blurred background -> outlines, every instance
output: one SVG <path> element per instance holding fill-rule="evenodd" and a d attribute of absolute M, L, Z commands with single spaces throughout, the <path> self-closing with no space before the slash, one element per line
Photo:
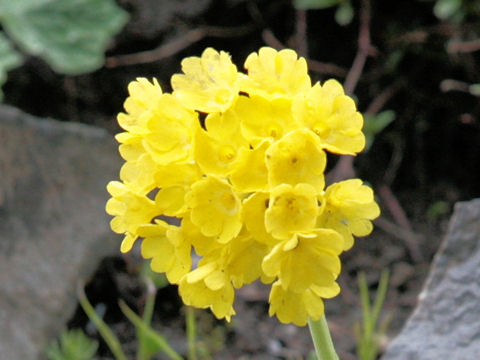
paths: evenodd
<path fill-rule="evenodd" d="M 63 122 L 80 123 L 102 128 L 112 135 L 120 131 L 115 115 L 123 109 L 128 83 L 138 77 L 157 78 L 164 91 L 170 91 L 169 77 L 181 71 L 180 62 L 186 56 L 199 56 L 207 46 L 228 52 L 240 71 L 247 55 L 263 46 L 294 49 L 308 60 L 312 82 L 335 78 L 343 84 L 365 117 L 365 130 L 368 141 L 367 149 L 353 160 L 329 159 L 329 180 L 336 180 L 357 175 L 375 189 L 383 213 L 372 236 L 357 240 L 355 247 L 342 256 L 341 295 L 325 303 L 335 343 L 343 360 L 355 359 L 355 343 L 352 324 L 361 317 L 357 280 L 358 271 L 364 271 L 369 288 L 375 293 L 382 269 L 389 269 L 391 277 L 383 312 L 390 320 L 380 351 L 398 331 L 413 308 L 433 257 L 440 243 L 455 202 L 480 197 L 480 2 L 471 0 L 407 0 L 401 1 L 355 0 L 84 0 L 80 1 L 22 0 L 11 4 L 0 1 L 0 75 L 4 104 L 40 118 L 52 118 Z M 207 312 L 198 312 L 199 333 L 213 359 L 306 359 L 311 348 L 306 330 L 279 324 L 267 316 L 267 290 L 255 284 L 238 295 L 237 316 L 230 325 L 217 321 Z M 138 278 L 142 264 L 135 253 L 126 257 L 112 256 L 104 259 L 85 289 L 93 305 L 104 304 L 103 319 L 112 326 L 131 353 L 136 345 L 135 330 L 118 308 L 117 299 L 122 298 L 136 310 L 141 309 L 145 298 L 144 286 Z M 157 293 L 153 324 L 170 338 L 174 345 L 182 342 L 184 322 L 181 303 L 173 286 L 162 285 Z M 67 326 L 87 328 L 89 319 L 78 306 Z M 113 356 L 94 329 L 89 334 L 100 342 L 99 358 L 109 359 Z"/>

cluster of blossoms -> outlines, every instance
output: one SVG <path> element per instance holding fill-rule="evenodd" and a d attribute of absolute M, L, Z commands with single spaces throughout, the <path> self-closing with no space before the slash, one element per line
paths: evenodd
<path fill-rule="evenodd" d="M 324 313 L 323 299 L 335 296 L 341 291 L 336 281 L 341 269 L 339 254 L 353 246 L 353 236 L 367 236 L 372 230 L 371 220 L 380 215 L 372 190 L 357 179 L 338 182 L 325 188 L 326 152 L 354 155 L 364 148 L 363 120 L 352 99 L 344 94 L 342 86 L 334 80 L 312 86 L 305 60 L 291 50 L 278 51 L 265 47 L 247 57 L 245 65 L 249 75 L 238 72 L 227 53 L 207 48 L 200 57 L 189 57 L 182 61 L 182 73 L 171 77 L 172 93 L 163 93 L 157 81 L 140 78 L 129 84 L 125 112 L 118 115 L 118 123 L 126 131 L 117 135 L 120 153 L 126 162 L 120 170 L 121 182 L 113 181 L 107 187 L 111 197 L 106 206 L 107 212 L 114 216 L 111 225 L 113 231 L 126 234 L 120 250 L 127 253 L 138 238 L 142 238 L 141 255 L 150 260 L 153 271 L 165 273 L 170 282 L 179 286 L 179 292 L 185 304 L 200 308 L 210 308 L 216 317 L 229 319 L 235 312 L 233 306 L 235 290 L 258 279 L 271 284 L 269 315 L 276 315 L 281 322 L 305 325 L 309 317 L 317 321 Z M 179 218 L 179 226 L 166 222 L 169 217 Z M 192 261 L 193 250 L 200 260 Z"/>

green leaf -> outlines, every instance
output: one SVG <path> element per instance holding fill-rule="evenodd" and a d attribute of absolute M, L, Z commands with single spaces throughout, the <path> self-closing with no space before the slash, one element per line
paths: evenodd
<path fill-rule="evenodd" d="M 335 13 L 335 19 L 338 24 L 342 26 L 346 26 L 347 25 L 352 21 L 354 14 L 354 10 L 349 0 L 345 2 L 342 2 L 338 7 Z"/>
<path fill-rule="evenodd" d="M 98 343 L 87 337 L 82 330 L 76 329 L 78 330 L 71 330 L 62 332 L 60 336 L 60 342 L 54 341 L 47 347 L 46 354 L 48 360 L 89 360 L 93 359 L 97 351 Z"/>
<path fill-rule="evenodd" d="M 471 84 L 468 89 L 469 93 L 472 95 L 476 96 L 480 96 L 480 84 L 476 83 L 478 84 Z"/>
<path fill-rule="evenodd" d="M 77 285 L 77 297 L 82 308 L 85 312 L 90 320 L 94 323 L 98 330 L 101 335 L 107 344 L 114 356 L 116 360 L 127 360 L 126 356 L 121 346 L 120 342 L 108 325 L 98 316 L 93 307 L 86 296 L 83 288 L 83 284 L 79 282 Z"/>
<path fill-rule="evenodd" d="M 137 329 L 137 333 L 140 333 L 143 338 L 142 340 L 145 344 L 147 352 L 152 355 L 157 353 L 161 351 L 165 353 L 170 359 L 175 360 L 183 360 L 181 356 L 171 347 L 166 339 L 160 334 L 152 328 L 141 318 L 130 309 L 126 304 L 126 303 L 120 300 L 119 305 L 121 310 L 128 319 L 134 324 Z"/>
<path fill-rule="evenodd" d="M 73 75 L 90 72 L 102 66 L 104 62 L 104 52 L 112 36 L 118 32 L 126 22 L 128 17 L 125 11 L 119 8 L 113 0 L 24 0 L 18 1 L 0 0 L 0 14 L 2 25 L 12 39 L 16 41 L 23 50 L 32 55 L 42 57 L 57 72 Z"/>
<path fill-rule="evenodd" d="M 294 0 L 293 4 L 296 9 L 304 10 L 315 9 L 323 9 L 335 6 L 339 4 L 340 0 Z"/>
<path fill-rule="evenodd" d="M 391 123 L 395 118 L 396 115 L 394 111 L 390 110 L 385 111 L 381 112 L 374 116 L 370 116 L 366 115 L 365 118 L 363 131 L 366 138 L 366 142 L 365 151 L 369 150 L 374 140 L 375 136 Z"/>
<path fill-rule="evenodd" d="M 0 88 L 5 82 L 7 78 L 7 72 L 12 69 L 20 65 L 22 61 L 21 55 L 13 49 L 9 40 L 4 36 L 3 32 L 0 32 Z M 0 102 L 3 97 L 3 94 L 0 89 Z"/>
<path fill-rule="evenodd" d="M 445 20 L 455 15 L 460 9 L 462 4 L 462 0 L 438 0 L 435 5 L 433 11 L 436 17 L 442 20 Z"/>

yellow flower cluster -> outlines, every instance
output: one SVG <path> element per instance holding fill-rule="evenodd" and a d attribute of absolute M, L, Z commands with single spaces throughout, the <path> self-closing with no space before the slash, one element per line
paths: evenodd
<path fill-rule="evenodd" d="M 187 305 L 211 309 L 216 317 L 229 319 L 233 314 L 234 290 L 258 279 L 271 284 L 269 315 L 276 315 L 281 322 L 305 325 L 309 317 L 316 321 L 324 314 L 323 299 L 335 296 L 341 291 L 336 281 L 341 269 L 339 254 L 353 246 L 353 236 L 365 236 L 372 231 L 371 220 L 380 215 L 372 190 L 357 179 L 340 182 L 325 188 L 326 150 L 338 154 L 356 154 L 364 148 L 365 140 L 362 130 L 363 119 L 352 99 L 344 94 L 342 86 L 334 79 L 312 85 L 305 60 L 291 50 L 278 51 L 265 47 L 247 57 L 245 64 L 248 74 L 239 73 L 227 53 L 207 48 L 200 57 L 189 57 L 182 61 L 182 73 L 171 77 L 172 93 L 163 93 L 157 81 L 140 78 L 130 84 L 124 112 L 118 115 L 118 123 L 126 131 L 117 135 L 120 154 L 126 161 L 120 172 L 120 181 L 109 182 L 107 189 L 112 196 L 105 209 L 114 217 L 111 223 L 113 231 L 126 234 L 120 251 L 129 252 L 137 238 L 142 238 L 142 256 L 151 260 L 152 270 L 164 272 L 171 283 L 178 284 L 181 297 Z M 180 226 L 168 224 L 168 216 L 180 219 Z M 193 250 L 200 259 L 195 266 L 192 261 Z"/>

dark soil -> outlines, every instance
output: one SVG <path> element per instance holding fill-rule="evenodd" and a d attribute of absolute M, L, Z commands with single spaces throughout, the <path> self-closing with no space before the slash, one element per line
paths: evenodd
<path fill-rule="evenodd" d="M 382 347 L 397 333 L 413 308 L 432 259 L 439 245 L 454 203 L 480 196 L 480 172 L 474 170 L 480 166 L 480 103 L 476 97 L 465 91 L 446 91 L 446 78 L 469 84 L 480 83 L 480 60 L 476 52 L 449 53 L 445 46 L 453 41 L 472 40 L 480 35 L 480 21 L 475 9 L 466 9 L 466 15 L 462 22 L 440 22 L 432 13 L 433 1 L 406 0 L 397 2 L 371 1 L 369 26 L 371 38 L 367 62 L 354 92 L 360 110 L 375 113 L 385 110 L 395 110 L 396 120 L 377 136 L 370 151 L 358 156 L 354 164 L 358 176 L 372 184 L 382 208 L 382 217 L 371 236 L 357 241 L 353 249 L 342 256 L 343 269 L 340 279 L 342 294 L 326 302 L 327 316 L 339 354 L 343 360 L 355 359 L 354 322 L 361 320 L 357 281 L 359 271 L 366 272 L 369 287 L 374 294 L 381 271 L 388 268 L 392 274 L 383 314 L 391 319 Z M 275 46 L 277 42 L 300 50 L 308 45 L 307 57 L 329 65 L 312 67 L 312 81 L 322 81 L 331 77 L 344 81 L 357 53 L 361 8 L 367 1 L 354 1 L 355 15 L 352 23 L 343 27 L 334 22 L 334 9 L 312 10 L 306 14 L 307 34 L 302 36 L 302 13 L 297 13 L 288 0 L 272 1 L 212 0 L 204 10 L 194 13 L 176 12 L 166 20 L 157 13 L 145 10 L 156 1 L 122 0 L 118 3 L 132 14 L 131 22 L 114 40 L 107 54 L 109 66 L 89 74 L 73 77 L 56 74 L 41 60 L 29 58 L 23 66 L 11 72 L 4 88 L 5 102 L 38 116 L 86 123 L 106 128 L 113 134 L 120 131 L 115 119 L 127 95 L 127 84 L 138 76 L 157 77 L 165 91 L 169 91 L 169 77 L 180 70 L 180 60 L 187 56 L 198 55 L 208 46 L 228 51 L 239 68 L 248 54 L 263 45 Z M 198 311 L 199 340 L 215 359 L 296 359 L 307 356 L 312 347 L 307 329 L 281 324 L 268 317 L 268 289 L 259 284 L 254 284 L 238 292 L 236 303 L 237 314 L 229 325 L 218 321 L 207 311 Z M 117 302 L 120 298 L 141 313 L 146 292 L 138 278 L 139 255 L 132 255 L 104 260 L 85 290 L 92 303 L 106 305 L 104 318 L 114 329 L 132 358 L 136 347 L 134 329 L 120 312 Z M 161 331 L 179 351 L 185 351 L 183 306 L 173 285 L 158 290 L 153 326 Z M 191 29 L 216 26 L 211 35 L 185 46 L 171 56 L 125 65 L 119 65 L 120 56 L 153 49 L 179 39 Z M 88 320 L 80 308 L 69 323 L 70 327 L 86 327 Z M 101 343 L 99 355 L 109 360 L 111 356 L 105 345 Z M 329 168 L 333 169 L 337 159 L 331 158 Z"/>

